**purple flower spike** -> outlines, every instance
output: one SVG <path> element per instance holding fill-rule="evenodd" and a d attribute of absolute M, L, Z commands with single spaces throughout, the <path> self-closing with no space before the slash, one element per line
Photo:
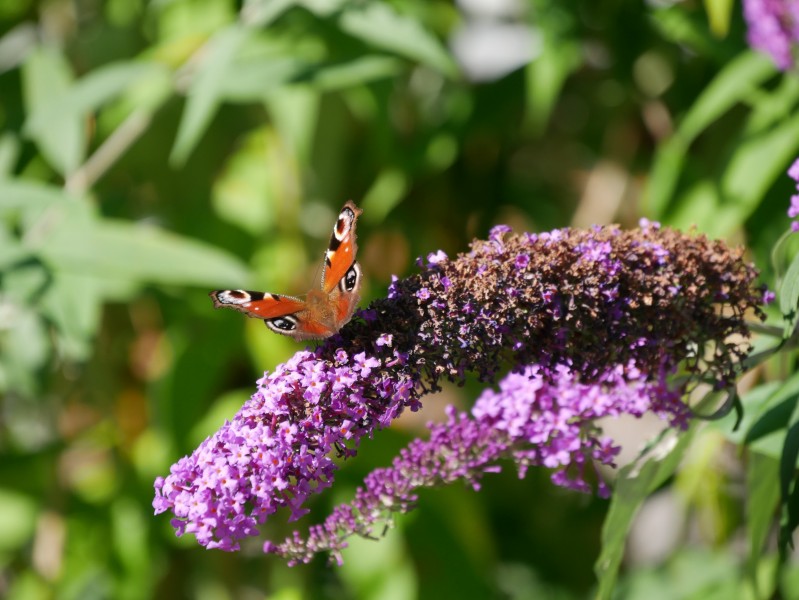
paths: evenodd
<path fill-rule="evenodd" d="M 770 55 L 777 67 L 784 71 L 792 68 L 795 64 L 794 56 L 796 43 L 799 39 L 799 0 L 744 0 L 743 6 L 744 16 L 748 28 L 747 39 L 751 47 Z"/>
<path fill-rule="evenodd" d="M 337 468 L 332 456 L 354 457 L 361 439 L 386 426 L 406 409 L 419 410 L 424 393 L 438 390 L 443 379 L 461 384 L 470 372 L 486 382 L 511 369 L 518 373 L 505 379 L 498 393 L 486 391 L 470 416 L 451 414 L 448 429 L 432 429 L 430 442 L 413 442 L 410 452 L 432 452 L 445 447 L 460 449 L 434 483 L 462 478 L 476 486 L 481 474 L 497 468 L 496 459 L 510 457 L 521 471 L 533 464 L 553 468 L 557 484 L 587 491 L 586 468 L 611 463 L 617 448 L 591 425 L 598 417 L 654 411 L 679 426 L 687 416 L 677 399 L 699 377 L 727 384 L 748 352 L 746 315 L 761 315 L 762 290 L 753 286 L 757 271 L 722 243 L 656 226 L 627 232 L 610 227 L 584 231 L 564 229 L 533 236 L 509 236 L 504 228 L 495 228 L 493 239 L 475 242 L 470 252 L 451 259 L 439 256 L 418 275 L 392 281 L 388 298 L 380 299 L 314 351 L 303 351 L 258 381 L 257 391 L 233 418 L 155 483 L 155 512 L 171 511 L 177 534 L 193 533 L 202 546 L 236 551 L 242 540 L 255 535 L 271 514 L 284 507 L 293 520 L 306 514 L 305 500 L 331 485 Z M 265 550 L 306 561 L 312 539 L 335 556 L 346 543 L 338 531 L 369 534 L 370 517 L 352 506 L 338 508 L 327 525 L 313 527 L 306 542 L 298 535 L 281 546 L 267 545 Z M 426 486 L 423 472 L 371 474 L 364 490 L 397 491 L 384 499 L 414 498 L 406 480 L 418 478 Z M 664 381 L 680 367 L 682 387 L 670 389 Z M 519 256 L 529 257 L 523 269 L 516 263 Z"/>
<path fill-rule="evenodd" d="M 799 216 L 799 159 L 798 157 L 787 171 L 788 176 L 796 182 L 796 188 L 798 193 L 793 195 L 790 200 L 790 205 L 787 212 L 790 219 L 797 219 Z M 791 230 L 795 232 L 799 231 L 799 222 L 795 220 L 791 224 Z"/>
<path fill-rule="evenodd" d="M 555 484 L 580 491 L 591 491 L 589 480 L 598 478 L 600 494 L 608 491 L 597 470 L 597 465 L 613 466 L 620 447 L 602 436 L 595 423 L 597 419 L 628 414 L 638 417 L 648 411 L 653 411 L 677 426 L 684 426 L 689 413 L 678 392 L 658 383 L 649 383 L 633 365 L 608 372 L 592 384 L 580 384 L 572 372 L 565 368 L 544 376 L 537 367 L 528 367 L 520 373 L 512 373 L 500 382 L 498 391 L 488 389 L 479 397 L 469 416 L 448 406 L 446 423 L 430 425 L 429 440 L 415 440 L 394 459 L 391 467 L 376 470 L 369 474 L 351 503 L 337 507 L 321 526 L 312 527 L 304 540 L 297 533 L 280 544 L 266 543 L 263 550 L 289 559 L 290 564 L 307 563 L 319 552 L 328 552 L 340 564 L 342 560 L 340 552 L 352 534 L 376 537 L 395 514 L 409 512 L 417 502 L 417 490 L 462 481 L 476 490 L 483 475 L 501 470 L 499 460 L 511 460 L 522 478 L 530 466 L 545 466 L 555 470 L 551 478 Z"/>

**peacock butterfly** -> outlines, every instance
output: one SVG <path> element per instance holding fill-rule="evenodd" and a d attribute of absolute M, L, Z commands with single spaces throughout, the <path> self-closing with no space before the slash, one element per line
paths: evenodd
<path fill-rule="evenodd" d="M 355 259 L 357 249 L 355 228 L 358 216 L 363 212 L 352 201 L 348 201 L 340 211 L 324 259 L 321 281 L 321 289 L 312 289 L 302 298 L 261 292 L 241 290 L 217 290 L 209 294 L 216 308 L 225 307 L 237 310 L 250 317 L 263 319 L 267 327 L 277 333 L 291 337 L 297 341 L 326 338 L 331 336 L 350 320 L 359 300 L 362 277 L 360 265 Z"/>

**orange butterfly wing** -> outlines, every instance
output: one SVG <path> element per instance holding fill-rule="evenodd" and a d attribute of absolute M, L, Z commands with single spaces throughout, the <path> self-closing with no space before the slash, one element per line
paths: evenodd
<path fill-rule="evenodd" d="M 355 228 L 358 216 L 363 212 L 352 201 L 348 201 L 341 210 L 333 230 L 328 249 L 325 254 L 322 278 L 322 289 L 328 294 L 332 292 L 354 264 L 357 251 Z"/>

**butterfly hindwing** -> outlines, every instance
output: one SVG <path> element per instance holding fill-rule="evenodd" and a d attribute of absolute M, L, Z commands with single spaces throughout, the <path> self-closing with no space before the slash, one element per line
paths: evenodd
<path fill-rule="evenodd" d="M 254 291 L 242 290 L 217 290 L 209 294 L 213 300 L 215 308 L 225 307 L 237 310 L 250 317 L 263 319 L 266 326 L 274 332 L 292 337 L 297 340 L 319 337 L 315 332 L 303 331 L 303 326 L 307 319 L 308 307 L 304 301 L 294 297 Z"/>
<path fill-rule="evenodd" d="M 349 321 L 358 303 L 360 298 L 359 294 L 362 280 L 361 267 L 356 260 L 350 267 L 341 279 L 338 284 L 329 294 L 330 302 L 332 305 L 337 325 L 339 328 Z"/>

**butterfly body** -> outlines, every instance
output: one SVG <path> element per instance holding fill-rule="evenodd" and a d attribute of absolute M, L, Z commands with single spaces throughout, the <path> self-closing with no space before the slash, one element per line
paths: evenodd
<path fill-rule="evenodd" d="M 236 309 L 250 317 L 263 319 L 267 327 L 277 333 L 291 337 L 297 341 L 327 338 L 335 333 L 350 320 L 357 306 L 361 284 L 361 269 L 355 258 L 357 251 L 355 228 L 358 216 L 363 212 L 351 202 L 347 202 L 341 210 L 333 231 L 325 256 L 320 289 L 312 289 L 303 298 L 245 290 L 219 290 L 209 293 L 216 308 L 224 307 Z"/>

